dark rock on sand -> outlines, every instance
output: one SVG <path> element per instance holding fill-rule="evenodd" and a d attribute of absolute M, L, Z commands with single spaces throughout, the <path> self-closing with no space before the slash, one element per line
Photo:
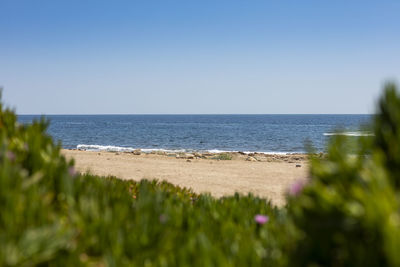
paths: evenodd
<path fill-rule="evenodd" d="M 141 150 L 139 149 L 137 149 L 133 151 L 132 154 L 135 155 L 141 155 Z"/>

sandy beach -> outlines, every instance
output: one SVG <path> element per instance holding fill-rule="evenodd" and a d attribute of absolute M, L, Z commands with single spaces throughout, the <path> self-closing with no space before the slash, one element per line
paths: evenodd
<path fill-rule="evenodd" d="M 250 193 L 270 199 L 274 204 L 280 206 L 285 204 L 285 195 L 289 187 L 297 181 L 307 179 L 308 173 L 308 163 L 305 155 L 275 155 L 255 154 L 247 155 L 236 153 L 229 154 L 232 160 L 218 160 L 218 154 L 196 154 L 138 153 L 126 153 L 100 152 L 73 150 L 63 150 L 63 154 L 68 158 L 74 158 L 77 170 L 84 173 L 89 172 L 93 174 L 105 176 L 110 175 L 123 179 L 132 179 L 138 181 L 142 179 L 151 179 L 165 180 L 173 184 L 191 188 L 197 193 L 209 192 L 216 197 L 231 195 L 237 192 L 244 194 Z"/>

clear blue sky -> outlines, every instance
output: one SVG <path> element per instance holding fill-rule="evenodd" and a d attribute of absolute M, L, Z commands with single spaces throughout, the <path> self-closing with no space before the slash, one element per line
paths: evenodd
<path fill-rule="evenodd" d="M 4 87 L 3 99 L 21 114 L 70 114 L 213 113 L 370 113 L 374 111 L 374 104 L 384 82 L 388 79 L 400 81 L 400 1 L 232 1 L 170 1 L 166 0 L 158 1 L 40 1 L 0 0 L 0 86 Z"/>

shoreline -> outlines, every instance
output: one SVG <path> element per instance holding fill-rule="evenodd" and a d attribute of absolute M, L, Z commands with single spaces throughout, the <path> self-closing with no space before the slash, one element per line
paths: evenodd
<path fill-rule="evenodd" d="M 121 179 L 130 179 L 138 181 L 143 179 L 154 180 L 163 180 L 179 186 L 190 188 L 197 193 L 209 193 L 215 197 L 232 195 L 236 192 L 243 194 L 251 193 L 257 196 L 269 199 L 274 205 L 281 206 L 285 204 L 285 195 L 291 186 L 300 180 L 306 180 L 308 176 L 308 154 L 290 154 L 284 155 L 253 153 L 247 154 L 241 152 L 219 153 L 169 153 L 160 151 L 147 153 L 137 150 L 130 152 L 116 152 L 69 150 L 63 148 L 62 153 L 69 159 L 74 159 L 77 171 L 84 173 L 90 173 L 102 176 L 114 176 Z"/>
<path fill-rule="evenodd" d="M 291 161 L 292 164 L 296 161 L 303 161 L 308 159 L 309 155 L 308 153 L 294 152 L 262 152 L 240 151 L 205 150 L 178 150 L 156 149 L 134 149 L 127 151 L 100 150 L 88 149 L 89 150 L 81 149 L 68 149 L 62 148 L 62 151 L 80 151 L 84 152 L 105 153 L 113 153 L 117 155 L 122 154 L 130 154 L 138 156 L 139 155 L 155 155 L 179 158 L 180 159 L 218 159 L 219 156 L 224 155 L 228 155 L 233 158 L 228 160 L 236 159 L 234 160 L 243 159 L 249 160 L 249 157 L 261 162 L 265 161 L 269 162 L 278 161 Z M 323 156 L 323 153 L 318 153 L 317 155 Z"/>
<path fill-rule="evenodd" d="M 100 152 L 127 152 L 127 153 L 139 150 L 144 153 L 156 153 L 160 152 L 171 153 L 210 153 L 214 154 L 227 153 L 231 153 L 250 154 L 254 153 L 258 154 L 275 155 L 283 155 L 296 154 L 300 155 L 304 154 L 308 154 L 307 152 L 299 151 L 261 151 L 239 150 L 231 150 L 209 149 L 182 149 L 154 148 L 138 148 L 118 146 L 108 145 L 92 145 L 80 144 L 73 148 L 64 148 L 62 149 L 73 150 L 89 151 Z"/>

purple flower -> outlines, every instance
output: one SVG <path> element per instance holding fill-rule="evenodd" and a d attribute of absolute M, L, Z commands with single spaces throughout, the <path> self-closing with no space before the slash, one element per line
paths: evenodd
<path fill-rule="evenodd" d="M 269 217 L 265 215 L 261 215 L 259 214 L 254 217 L 255 222 L 261 225 L 264 224 L 269 221 Z"/>
<path fill-rule="evenodd" d="M 10 161 L 14 161 L 16 157 L 15 153 L 12 152 L 12 151 L 8 151 L 6 152 L 6 156 Z"/>
<path fill-rule="evenodd" d="M 70 176 L 76 176 L 77 174 L 77 173 L 74 167 L 72 166 L 71 165 L 68 169 L 68 172 Z"/>
<path fill-rule="evenodd" d="M 296 181 L 294 184 L 293 183 L 289 189 L 289 195 L 294 196 L 295 196 L 299 195 L 302 191 L 304 187 L 305 183 L 303 182 L 305 181 L 300 180 Z"/>

